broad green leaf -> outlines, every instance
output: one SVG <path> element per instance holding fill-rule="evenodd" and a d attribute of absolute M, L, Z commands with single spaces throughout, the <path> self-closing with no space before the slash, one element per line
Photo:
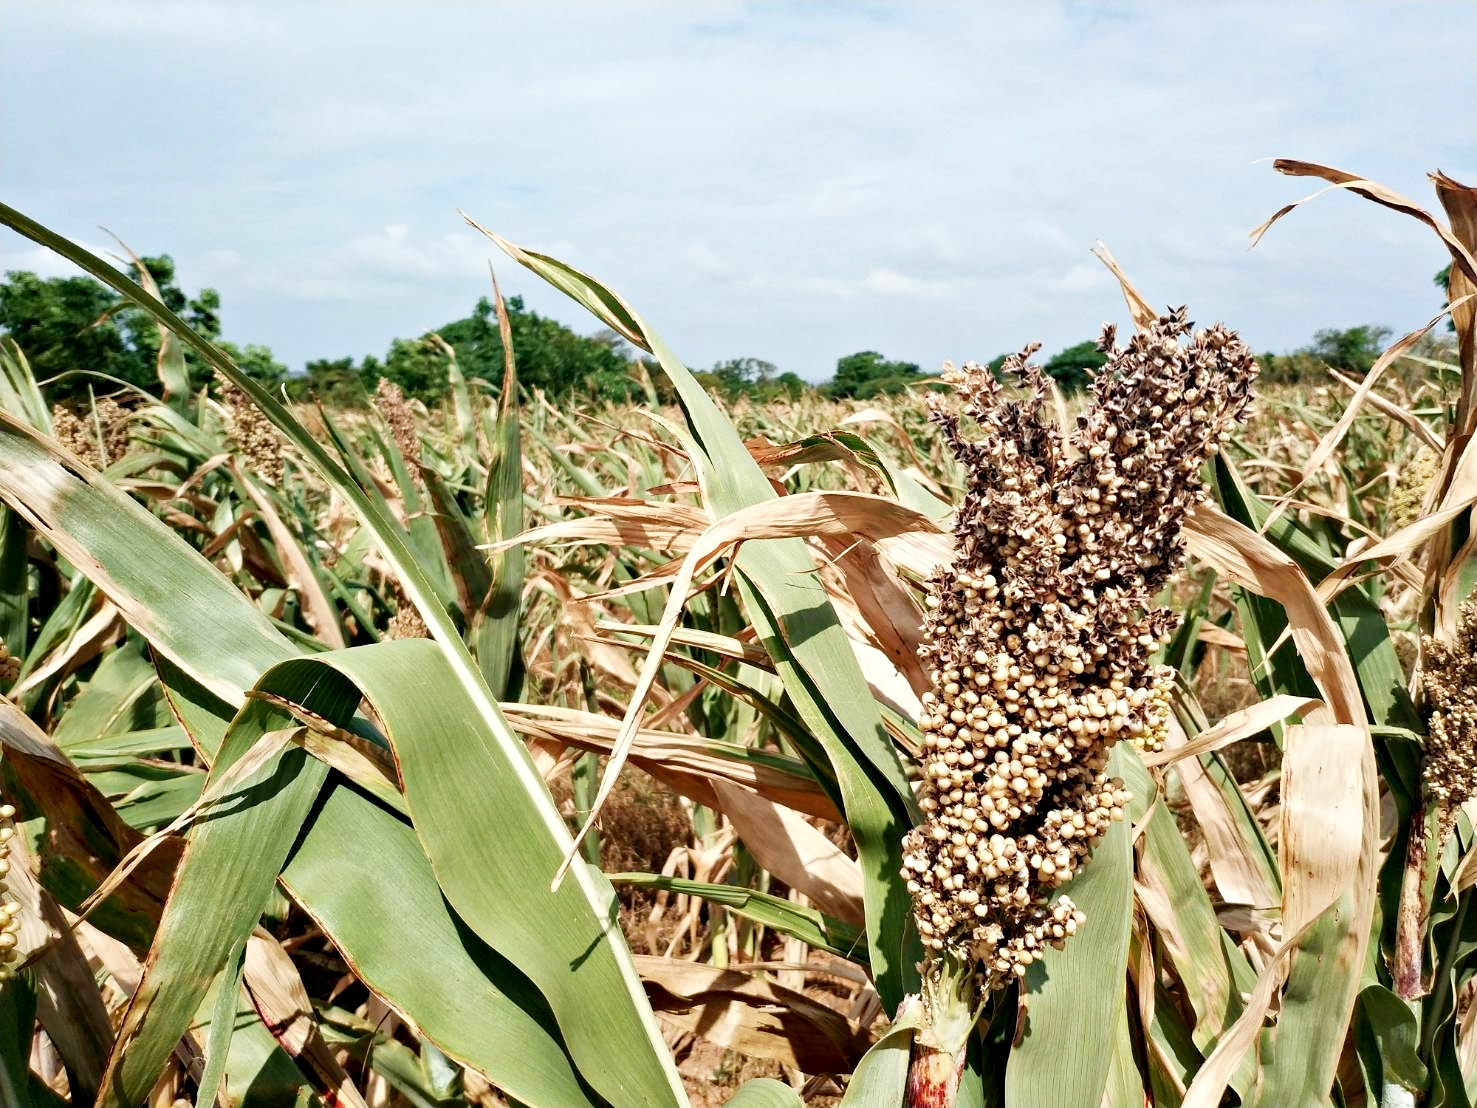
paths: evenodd
<path fill-rule="evenodd" d="M 508 727 L 442 601 L 437 580 L 426 572 L 381 499 L 362 488 L 265 388 L 241 371 L 222 351 L 190 330 L 178 317 L 91 254 L 6 205 L 0 204 L 0 222 L 69 259 L 171 330 L 209 366 L 247 394 L 327 484 L 353 508 L 427 624 L 455 680 L 462 706 L 472 711 L 441 736 L 454 766 L 464 744 L 444 741 L 447 736 L 474 735 L 478 752 L 497 768 L 495 777 L 522 797 L 517 809 L 534 817 L 519 829 L 537 841 L 569 845 L 569 834 L 522 744 Z M 685 1103 L 680 1084 L 619 931 L 610 932 L 611 893 L 607 882 L 581 869 L 569 885 L 582 900 L 583 925 L 607 929 L 585 958 L 596 950 L 618 970 L 620 988 L 605 996 L 600 1008 L 609 1017 L 616 1008 L 615 1026 L 640 1029 L 642 1042 L 632 1044 L 623 1033 L 604 1036 L 611 1050 L 626 1050 L 623 1078 L 645 1091 L 649 1103 Z M 198 653 L 176 654 L 179 628 L 154 628 L 150 605 L 124 615 L 162 653 L 207 689 L 232 705 L 265 667 L 244 659 L 285 652 L 280 636 L 267 624 L 258 642 L 224 644 L 202 655 L 214 672 L 207 673 Z M 65 507 L 74 485 L 107 486 L 90 475 L 70 473 L 33 442 L 28 452 L 21 434 L 0 437 L 0 495 L 9 498 L 5 485 L 24 487 L 25 462 L 35 459 L 47 478 L 48 507 Z M 155 553 L 132 529 L 116 526 L 115 539 L 135 542 L 134 561 Z M 253 674 L 238 683 L 222 676 L 217 668 L 221 656 L 237 659 L 241 669 Z M 176 598 L 167 588 L 145 598 L 156 607 L 177 609 Z M 214 578 L 232 599 L 219 598 L 214 608 L 241 603 L 230 584 L 218 575 Z M 204 603 L 194 622 L 210 625 L 212 604 Z M 106 577 L 107 559 L 94 560 L 90 576 Z M 661 1073 L 660 1089 L 642 1084 L 654 1068 Z M 62 525 L 53 539 L 60 548 L 70 531 Z M 71 543 L 78 555 L 90 554 L 87 543 Z M 578 1057 L 580 1035 L 570 1034 L 571 1046 Z M 475 809 L 475 801 L 455 813 L 462 818 Z M 536 885 L 534 875 L 520 872 L 519 879 Z M 107 543 L 107 536 L 93 535 L 94 542 Z M 482 882 L 483 896 L 496 894 Z"/>
<path fill-rule="evenodd" d="M 1389 1090 L 1404 1089 L 1413 1097 L 1426 1089 L 1429 1073 L 1419 1054 L 1419 1026 L 1412 1008 L 1383 985 L 1369 985 L 1361 991 L 1356 1007 L 1355 1039 L 1366 1082 L 1372 1093 L 1379 1090 L 1380 1103 L 1393 1103 Z"/>
<path fill-rule="evenodd" d="M 215 985 L 215 997 L 202 997 L 202 1003 L 211 1013 L 209 1025 L 204 1034 L 205 1056 L 205 1067 L 198 1084 L 198 1099 L 210 1104 L 215 1103 L 225 1072 L 233 1034 L 247 939 L 241 938 L 235 941 L 227 957 L 226 964 Z"/>
<path fill-rule="evenodd" d="M 175 725 L 100 736 L 90 741 L 72 744 L 67 750 L 67 754 L 78 767 L 86 770 L 99 764 L 108 765 L 143 757 L 155 757 L 169 753 L 192 749 L 188 733 L 183 727 Z"/>
<path fill-rule="evenodd" d="M 107 654 L 62 716 L 53 732 L 56 744 L 69 753 L 78 746 L 117 732 L 162 726 L 168 722 L 168 709 L 161 703 L 157 677 L 153 664 L 146 658 L 143 640 L 131 639 L 121 647 Z"/>
<path fill-rule="evenodd" d="M 370 702 L 394 751 L 413 825 L 447 900 L 470 929 L 528 976 L 547 999 L 581 1075 L 612 1103 L 683 1104 L 684 1097 L 637 978 L 627 972 L 630 957 L 618 926 L 618 904 L 602 874 L 577 860 L 568 879 L 553 890 L 548 884 L 570 839 L 546 832 L 528 778 L 536 773 L 521 745 L 519 764 L 510 765 L 438 649 L 428 641 L 413 638 L 284 662 L 263 677 L 264 688 L 347 686 Z M 587 905 L 598 894 L 604 911 L 593 917 Z"/>
<path fill-rule="evenodd" d="M 139 986 L 125 1011 L 98 1108 L 127 1108 L 146 1096 L 178 1041 L 200 1009 L 212 980 L 221 972 L 235 943 L 244 941 L 260 917 L 281 868 L 326 777 L 328 768 L 295 747 L 274 753 L 261 767 L 229 786 L 229 794 L 209 806 L 192 829 Z M 268 731 L 292 724 L 292 718 L 273 706 L 251 701 L 232 724 L 211 775 L 216 781 Z M 299 691 L 296 701 L 329 718 L 346 718 L 358 704 L 340 689 L 324 684 Z"/>
<path fill-rule="evenodd" d="M 145 781 L 115 802 L 114 808 L 134 829 L 145 830 L 165 825 L 176 819 L 198 799 L 204 786 L 204 775 L 197 772 L 183 772 L 153 781 Z"/>
<path fill-rule="evenodd" d="M 263 668 L 294 653 L 262 614 L 244 600 L 232 584 L 174 532 L 134 500 L 91 470 L 75 468 L 51 443 L 29 427 L 0 412 L 0 497 L 55 546 L 59 553 L 120 607 L 125 620 L 159 652 L 220 699 L 237 704 Z M 66 599 L 83 592 L 75 588 Z"/>
<path fill-rule="evenodd" d="M 221 979 L 217 978 L 205 995 L 192 1032 L 207 1045 L 207 1065 L 210 1061 L 209 1044 L 219 1033 L 216 1026 L 217 1014 L 229 1013 L 229 1041 L 223 1068 L 222 1090 L 226 1095 L 226 1102 L 245 1108 L 319 1108 L 323 1103 L 313 1093 L 307 1079 L 279 1045 L 250 1002 L 237 991 L 227 995 L 235 999 L 221 1002 Z"/>
<path fill-rule="evenodd" d="M 1194 1012 L 1194 1042 L 1207 1053 L 1223 1030 L 1232 1024 L 1243 1008 L 1242 996 L 1254 987 L 1256 974 L 1244 955 L 1222 928 L 1173 814 L 1156 796 L 1152 780 L 1138 758 L 1126 754 L 1121 760 L 1125 783 L 1136 798 L 1152 802 L 1140 841 L 1139 878 L 1144 909 L 1154 925 Z"/>
<path fill-rule="evenodd" d="M 374 1041 L 369 1060 L 374 1072 L 385 1079 L 413 1108 L 455 1108 L 464 1102 L 458 1100 L 454 1102 L 438 1098 L 430 1087 L 420 1061 L 415 1052 L 397 1040 L 377 1037 Z"/>
<path fill-rule="evenodd" d="M 26 357 L 12 336 L 0 336 L 0 407 L 48 434 L 52 431 L 49 405 L 45 401 Z"/>
<path fill-rule="evenodd" d="M 28 1082 L 28 1065 L 36 1017 L 36 996 L 31 975 L 22 974 L 0 984 L 0 1108 L 27 1108 L 22 1097 Z"/>
<path fill-rule="evenodd" d="M 1113 1032 L 1113 1047 L 1105 1089 L 1102 1100 L 1103 1108 L 1142 1108 L 1145 1103 L 1145 1088 L 1134 1058 L 1134 1046 L 1130 1030 L 1128 1009 L 1126 1004 L 1120 1004 Z"/>
<path fill-rule="evenodd" d="M 601 1103 L 576 1074 L 547 1003 L 522 971 L 479 939 L 451 909 L 426 861 L 414 830 L 390 811 L 369 801 L 340 779 L 331 783 L 283 871 L 282 882 L 331 940 L 357 975 L 393 1008 L 410 1019 L 445 1052 L 481 1072 L 518 1101 L 532 1105 L 577 1105 Z"/>
<path fill-rule="evenodd" d="M 23 828 L 39 863 L 41 884 L 63 905 L 75 912 L 138 841 L 138 835 L 123 822 L 99 791 L 72 766 L 29 717 L 13 704 L 0 697 L 0 791 L 25 817 Z M 166 843 L 135 870 L 131 878 L 92 911 L 90 922 L 136 950 L 147 950 L 160 918 L 178 848 L 175 843 Z"/>
<path fill-rule="evenodd" d="M 1006 1073 L 1006 1103 L 1097 1106 L 1102 1100 L 1117 1046 L 1112 1032 L 1124 1001 L 1133 896 L 1133 868 L 1129 828 L 1126 820 L 1115 823 L 1094 848 L 1091 858 L 1074 879 L 1061 888 L 1086 916 L 1086 923 L 1060 950 L 1050 949 L 1029 968 L 1024 982 L 1028 994 L 1025 1029 L 1010 1057 Z M 1110 757 L 1109 772 L 1121 775 L 1124 752 L 1120 747 Z"/>
<path fill-rule="evenodd" d="M 841 1108 L 896 1108 L 903 1103 L 914 1036 L 920 1025 L 922 1007 L 916 998 L 909 998 L 901 1007 L 896 1018 L 883 1035 L 869 1049 L 857 1065 L 841 1103 Z"/>
<path fill-rule="evenodd" d="M 647 873 L 619 873 L 607 875 L 613 884 L 668 891 L 690 895 L 723 906 L 735 914 L 765 925 L 781 933 L 805 942 L 811 947 L 860 964 L 866 965 L 866 950 L 862 937 L 854 927 L 814 909 L 771 894 L 733 885 L 717 884 Z"/>
<path fill-rule="evenodd" d="M 1330 1092 L 1344 1042 L 1348 1005 L 1341 984 L 1347 970 L 1341 963 L 1346 961 L 1353 944 L 1349 932 L 1350 898 L 1346 893 L 1321 913 L 1298 945 L 1283 992 L 1278 1023 L 1262 1030 L 1254 1085 L 1245 1103 L 1266 1108 L 1292 1104 L 1314 1106 L 1331 1104 Z"/>
<path fill-rule="evenodd" d="M 21 518 L 9 508 L 0 508 L 0 638 L 9 653 L 22 660 L 27 657 L 31 640 L 30 617 L 30 579 L 27 555 L 27 531 Z"/>
<path fill-rule="evenodd" d="M 803 1102 L 799 1096 L 791 1087 L 771 1078 L 756 1078 L 744 1083 L 727 1103 L 732 1108 L 803 1108 Z"/>

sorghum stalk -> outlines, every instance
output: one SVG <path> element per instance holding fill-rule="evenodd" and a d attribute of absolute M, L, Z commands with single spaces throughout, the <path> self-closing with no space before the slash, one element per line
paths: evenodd
<path fill-rule="evenodd" d="M 1422 961 L 1428 920 L 1440 858 L 1463 804 L 1477 794 L 1477 601 L 1467 600 L 1460 606 L 1455 641 L 1448 646 L 1428 636 L 1422 638 L 1422 685 L 1429 714 L 1422 777 L 1422 804 L 1412 814 L 1397 920 L 1392 976 L 1395 993 L 1410 1002 L 1426 994 Z"/>
<path fill-rule="evenodd" d="M 1130 799 L 1121 782 L 1105 774 L 1109 750 L 1122 737 L 1152 749 L 1160 743 L 1167 720 L 1172 672 L 1149 661 L 1177 624 L 1177 616 L 1152 601 L 1183 557 L 1182 523 L 1206 492 L 1199 472 L 1246 409 L 1257 364 L 1237 335 L 1217 325 L 1181 343 L 1190 328 L 1182 309 L 1163 316 L 1120 348 L 1107 327 L 1099 346 L 1110 358 L 1094 379 L 1091 405 L 1068 436 L 1048 412 L 1048 384 L 1027 349 L 1002 367 L 1024 385 L 1024 397 L 1013 396 L 988 368 L 973 364 L 944 371 L 983 434 L 967 441 L 956 417 L 936 403 L 931 414 L 967 473 L 967 491 L 957 514 L 954 561 L 930 582 L 923 654 L 933 685 L 923 698 L 922 823 L 905 839 L 905 874 L 927 959 L 922 967 L 924 1020 L 916 1039 L 909 1105 L 951 1106 L 978 1008 L 990 992 L 1022 976 L 1048 946 L 1059 946 L 1086 923 L 1082 912 L 1056 889 L 1073 876 Z"/>

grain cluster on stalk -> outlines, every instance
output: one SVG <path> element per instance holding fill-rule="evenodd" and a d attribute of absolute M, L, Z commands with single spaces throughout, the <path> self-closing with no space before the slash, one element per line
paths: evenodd
<path fill-rule="evenodd" d="M 16 809 L 8 804 L 0 804 L 0 984 L 14 975 L 16 965 L 19 959 L 20 905 L 10 894 L 7 883 L 11 867 L 11 844 L 16 834 L 13 822 Z"/>
<path fill-rule="evenodd" d="M 973 364 L 944 371 L 980 432 L 966 437 L 959 418 L 936 403 L 932 415 L 967 474 L 967 489 L 956 518 L 954 562 L 931 580 L 922 654 L 933 679 L 922 710 L 922 822 L 906 839 L 904 872 L 925 950 L 924 985 L 946 960 L 955 978 L 973 979 L 976 995 L 1024 973 L 1048 946 L 1058 946 L 1085 924 L 1082 912 L 1056 889 L 1074 876 L 1130 798 L 1120 781 L 1106 774 L 1109 749 L 1122 738 L 1152 749 L 1161 742 L 1169 711 L 1172 671 L 1152 664 L 1153 655 L 1174 629 L 1178 618 L 1153 600 L 1183 556 L 1182 522 L 1207 493 L 1199 472 L 1247 409 L 1257 363 L 1236 334 L 1218 325 L 1193 334 L 1183 308 L 1166 314 L 1120 347 L 1107 327 L 1099 347 L 1109 358 L 1094 379 L 1090 405 L 1069 433 L 1053 417 L 1046 377 L 1028 361 L 1036 346 L 1006 361 L 1002 374 L 1018 378 L 1022 389 L 1008 388 L 989 368 Z"/>
<path fill-rule="evenodd" d="M 407 468 L 413 477 L 420 477 L 421 440 L 416 425 L 414 410 L 399 385 L 380 377 L 374 397 L 374 404 L 390 430 L 393 440 Z"/>
<path fill-rule="evenodd" d="M 1461 807 L 1477 794 L 1477 601 L 1468 600 L 1460 604 L 1455 641 L 1448 645 L 1428 636 L 1422 638 L 1422 684 L 1429 712 L 1426 752 L 1423 774 L 1425 789 L 1438 808 L 1438 844 L 1444 843 L 1454 826 Z"/>
<path fill-rule="evenodd" d="M 129 411 L 110 396 L 96 399 L 89 413 L 80 414 L 63 405 L 52 405 L 52 436 L 80 460 L 100 471 L 127 452 Z"/>
<path fill-rule="evenodd" d="M 261 410 L 244 391 L 231 384 L 221 386 L 221 395 L 230 419 L 230 436 L 234 447 L 242 457 L 248 469 L 268 484 L 279 485 L 283 472 L 283 446 L 277 431 Z"/>

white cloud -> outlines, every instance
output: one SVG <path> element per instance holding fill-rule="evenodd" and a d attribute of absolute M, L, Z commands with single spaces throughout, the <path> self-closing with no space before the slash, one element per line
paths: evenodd
<path fill-rule="evenodd" d="M 438 235 L 418 236 L 408 224 L 396 223 L 384 227 L 379 233 L 357 236 L 348 243 L 342 252 L 338 267 L 347 273 L 406 281 L 434 281 L 456 276 L 471 277 L 485 270 L 489 252 L 486 240 L 472 232 L 451 231 Z"/>
<path fill-rule="evenodd" d="M 0 251 L 0 271 L 15 271 L 32 272 L 44 279 L 74 277 L 83 275 L 84 271 L 49 248 L 37 245 L 7 232 L 1 240 L 5 246 Z M 74 238 L 73 243 L 116 268 L 120 268 L 115 257 L 117 250 L 116 243 L 102 246 Z"/>
<path fill-rule="evenodd" d="M 697 241 L 688 247 L 684 254 L 686 260 L 694 271 L 706 276 L 723 277 L 730 275 L 733 271 L 733 267 L 704 243 Z"/>
<path fill-rule="evenodd" d="M 1105 267 L 1098 263 L 1075 265 L 1059 276 L 1047 277 L 1042 283 L 1054 292 L 1072 293 L 1088 291 L 1109 287 L 1113 284 L 1113 279 Z"/>
<path fill-rule="evenodd" d="M 954 280 L 943 280 L 909 275 L 886 268 L 879 268 L 871 271 L 859 284 L 867 291 L 892 296 L 899 296 L 911 299 L 943 300 L 956 297 L 968 287 L 969 282 Z"/>
<path fill-rule="evenodd" d="M 268 6 L 260 4 L 210 2 L 206 0 L 84 0 L 56 6 L 54 17 L 63 20 L 77 31 L 96 36 L 121 35 L 200 42 L 240 43 L 243 39 L 268 38 L 286 33 L 291 29 L 289 22 Z"/>

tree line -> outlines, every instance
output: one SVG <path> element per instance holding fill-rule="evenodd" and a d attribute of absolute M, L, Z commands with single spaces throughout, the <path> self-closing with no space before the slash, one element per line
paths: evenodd
<path fill-rule="evenodd" d="M 207 338 L 224 348 L 248 374 L 298 400 L 316 399 L 336 408 L 364 405 L 382 376 L 395 383 L 409 396 L 432 404 L 445 394 L 453 357 L 463 375 L 495 383 L 502 378 L 504 355 L 494 304 L 483 296 L 468 314 L 416 339 L 395 339 L 383 357 L 315 359 L 294 375 L 264 345 L 238 345 L 220 340 L 220 294 L 208 287 L 191 296 L 178 286 L 174 259 L 163 254 L 131 263 L 133 279 L 141 280 L 140 265 L 146 268 L 165 304 Z M 63 401 L 108 389 L 107 380 L 157 393 L 158 332 L 150 319 L 91 277 L 42 278 L 31 272 L 10 271 L 0 283 L 0 328 L 15 340 L 54 400 Z M 527 308 L 520 296 L 505 301 L 521 383 L 556 396 L 580 395 L 617 401 L 639 395 L 637 352 L 612 330 L 583 335 Z M 875 351 L 860 351 L 838 359 L 833 376 L 817 386 L 760 358 L 728 358 L 696 374 L 708 388 L 730 399 L 796 399 L 812 391 L 829 397 L 865 399 L 938 383 L 916 363 L 891 359 Z M 1358 376 L 1369 370 L 1391 333 L 1386 327 L 1365 325 L 1318 331 L 1312 343 L 1287 355 L 1262 355 L 1264 379 L 1292 382 L 1321 378 L 1327 365 Z M 1059 351 L 1043 363 L 1044 371 L 1068 391 L 1083 387 L 1106 359 L 1092 340 Z M 1003 354 L 989 363 L 998 369 Z"/>

